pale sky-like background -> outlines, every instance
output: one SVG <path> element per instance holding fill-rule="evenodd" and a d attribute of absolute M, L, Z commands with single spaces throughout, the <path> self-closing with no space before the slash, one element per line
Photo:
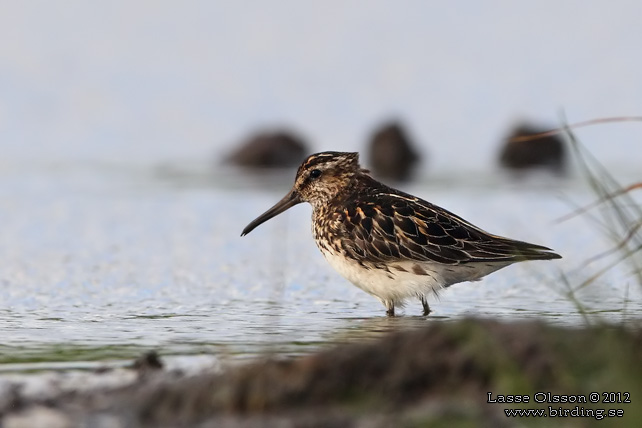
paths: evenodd
<path fill-rule="evenodd" d="M 0 146 L 4 164 L 29 161 L 94 160 L 155 163 L 175 159 L 215 159 L 257 128 L 287 126 L 307 137 L 315 150 L 361 150 L 373 128 L 384 119 L 400 118 L 429 158 L 428 166 L 440 169 L 468 168 L 478 163 L 492 167 L 499 141 L 516 120 L 524 118 L 555 127 L 563 110 L 571 122 L 607 116 L 642 115 L 642 3 L 636 0 L 607 2 L 595 1 L 381 1 L 115 1 L 3 2 L 0 8 Z M 609 163 L 634 165 L 642 160 L 642 123 L 603 125 L 577 132 L 584 143 L 599 157 Z"/>

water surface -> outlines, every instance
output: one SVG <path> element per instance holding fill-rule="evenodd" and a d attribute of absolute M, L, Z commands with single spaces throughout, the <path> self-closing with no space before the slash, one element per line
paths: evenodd
<path fill-rule="evenodd" d="M 389 331 L 474 316 L 510 320 L 539 319 L 563 325 L 581 325 L 586 321 L 573 302 L 563 295 L 562 271 L 572 285 L 580 283 L 592 266 L 582 268 L 583 261 L 609 247 L 592 222 L 582 218 L 558 224 L 555 220 L 570 211 L 569 201 L 588 201 L 592 199 L 578 178 L 517 181 L 501 175 L 477 173 L 430 177 L 403 188 L 445 207 L 491 232 L 550 246 L 565 257 L 561 261 L 524 263 L 504 269 L 479 282 L 456 284 L 431 301 L 434 314 L 422 318 L 420 302 L 410 302 L 397 319 L 386 318 L 380 302 L 345 281 L 328 266 L 310 237 L 310 206 L 301 204 L 242 238 L 238 235 L 246 224 L 280 198 L 291 184 L 293 171 L 264 177 L 234 170 L 214 170 L 209 164 L 195 162 L 152 166 L 117 164 L 32 164 L 0 170 L 0 257 L 2 261 L 0 315 L 0 362 L 15 364 L 43 361 L 81 365 L 89 361 L 123 360 L 139 355 L 143 350 L 156 349 L 166 355 L 208 354 L 235 359 L 266 353 L 289 355 L 308 353 L 332 343 L 357 341 Z M 615 270 L 581 293 L 581 300 L 608 322 L 636 322 L 640 317 L 639 290 L 624 267 Z M 631 302 L 624 303 L 627 285 Z"/>

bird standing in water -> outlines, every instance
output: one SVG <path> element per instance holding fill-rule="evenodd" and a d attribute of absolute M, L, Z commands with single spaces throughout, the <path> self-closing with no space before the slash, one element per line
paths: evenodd
<path fill-rule="evenodd" d="M 379 299 L 385 307 L 387 316 L 394 316 L 396 307 L 402 306 L 407 298 L 418 298 L 422 303 L 424 316 L 430 313 L 427 297 L 455 283 L 477 280 L 512 263 L 533 260 L 548 260 L 562 258 L 549 248 L 490 234 L 452 213 L 419 198 L 389 187 L 375 180 L 359 165 L 358 153 L 322 152 L 308 157 L 298 169 L 293 189 L 280 201 L 249 224 L 242 232 L 242 237 L 261 224 L 297 204 L 308 201 L 312 206 L 313 235 L 317 245 L 329 263 L 343 276 L 359 288 Z"/>

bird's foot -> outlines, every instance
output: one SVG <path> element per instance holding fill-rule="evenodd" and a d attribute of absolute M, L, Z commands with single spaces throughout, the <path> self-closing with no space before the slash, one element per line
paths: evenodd
<path fill-rule="evenodd" d="M 421 300 L 423 308 L 423 316 L 427 316 L 430 314 L 431 310 L 427 301 L 423 296 L 421 299 Z"/>

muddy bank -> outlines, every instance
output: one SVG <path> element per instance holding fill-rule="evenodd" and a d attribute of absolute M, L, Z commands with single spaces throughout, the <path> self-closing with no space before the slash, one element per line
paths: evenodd
<path fill-rule="evenodd" d="M 600 426 L 637 426 L 642 417 L 642 408 L 638 402 L 642 394 L 642 333 L 617 327 L 582 329 L 559 328 L 538 323 L 501 323 L 489 321 L 467 320 L 453 323 L 434 323 L 421 330 L 393 333 L 375 342 L 340 346 L 314 355 L 288 360 L 263 360 L 215 374 L 185 375 L 165 371 L 155 362 L 154 367 L 144 367 L 135 381 L 127 386 L 81 393 L 71 391 L 45 400 L 27 399 L 15 390 L 11 399 L 0 402 L 5 427 L 33 426 L 41 419 L 49 422 L 43 426 L 149 427 L 168 426 L 361 426 L 422 426 L 427 424 L 509 426 L 528 424 L 543 425 L 551 418 L 507 418 L 503 409 L 551 408 L 622 410 L 623 416 L 599 420 Z M 601 395 L 598 403 L 535 403 L 536 392 L 551 393 L 550 400 L 566 395 L 589 397 L 593 391 Z M 530 396 L 530 403 L 489 403 L 489 391 L 495 401 L 499 395 L 517 394 Z M 605 392 L 627 392 L 630 403 L 603 403 Z M 596 417 L 569 417 L 562 421 L 567 426 L 585 426 L 596 422 Z"/>

